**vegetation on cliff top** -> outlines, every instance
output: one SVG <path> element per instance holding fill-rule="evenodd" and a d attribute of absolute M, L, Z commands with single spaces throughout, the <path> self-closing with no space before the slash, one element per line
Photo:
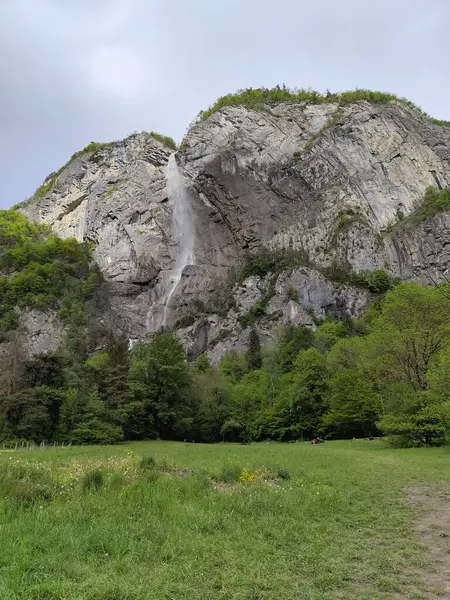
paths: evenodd
<path fill-rule="evenodd" d="M 284 85 L 273 88 L 249 88 L 220 97 L 215 103 L 206 110 L 199 113 L 199 119 L 204 120 L 223 107 L 240 105 L 250 108 L 259 108 L 265 105 L 276 104 L 282 102 L 308 102 L 317 104 L 337 102 L 341 106 L 364 100 L 374 104 L 386 104 L 392 102 L 398 102 L 417 111 L 424 116 L 431 118 L 419 107 L 409 100 L 397 96 L 391 93 L 361 89 L 339 93 L 329 93 L 325 94 L 309 89 L 290 89 Z M 450 122 L 431 119 L 437 124 L 450 126 Z"/>
<path fill-rule="evenodd" d="M 206 110 L 199 112 L 198 119 L 205 120 L 214 113 L 227 106 L 244 106 L 255 109 L 261 108 L 265 105 L 272 105 L 283 102 L 307 102 L 318 104 L 335 102 L 342 106 L 364 100 L 374 104 L 386 104 L 392 102 L 398 102 L 416 111 L 438 125 L 450 126 L 450 122 L 433 118 L 412 102 L 405 98 L 399 97 L 391 93 L 361 89 L 336 93 L 329 92 L 325 94 L 309 89 L 291 89 L 284 85 L 271 88 L 249 88 L 225 95 L 217 99 L 215 103 Z M 76 159 L 85 154 L 98 151 L 118 143 L 114 141 L 102 143 L 92 142 L 81 150 L 74 153 L 69 160 L 57 171 L 49 175 L 30 198 L 11 207 L 17 209 L 26 206 L 31 202 L 44 196 L 53 189 L 60 174 Z M 171 137 L 152 131 L 149 135 L 175 152 L 177 148 L 177 144 Z M 331 119 L 326 127 L 330 126 L 336 117 Z"/>
<path fill-rule="evenodd" d="M 169 136 L 165 136 L 156 132 L 152 131 L 150 134 L 153 138 L 163 144 L 169 148 L 174 151 L 176 151 L 177 147 L 176 142 Z"/>
<path fill-rule="evenodd" d="M 54 187 L 60 174 L 74 161 L 81 156 L 89 153 L 93 153 L 111 146 L 118 142 L 113 141 L 101 143 L 95 142 L 91 142 L 82 149 L 74 153 L 71 157 L 59 170 L 48 175 L 43 184 L 37 188 L 33 196 L 24 201 L 13 206 L 11 210 L 16 210 L 24 207 L 34 201 L 43 197 L 51 191 Z"/>
<path fill-rule="evenodd" d="M 42 185 L 38 187 L 34 194 L 28 199 L 13 206 L 11 210 L 16 210 L 24 207 L 34 201 L 43 197 L 47 194 L 54 188 L 58 178 L 64 170 L 68 167 L 79 157 L 90 153 L 94 153 L 112 146 L 118 143 L 116 140 L 111 142 L 104 142 L 100 143 L 96 142 L 91 142 L 82 149 L 74 153 L 66 163 L 61 168 L 47 176 L 47 177 Z M 171 137 L 160 134 L 153 131 L 150 134 L 153 138 L 171 149 L 175 151 L 177 148 L 175 141 Z"/>
<path fill-rule="evenodd" d="M 416 207 L 410 214 L 406 216 L 400 211 L 397 214 L 397 221 L 386 229 L 386 233 L 392 233 L 410 226 L 415 226 L 432 218 L 441 213 L 450 211 L 450 188 L 445 188 L 441 189 L 431 186 L 427 188 L 423 197 Z"/>

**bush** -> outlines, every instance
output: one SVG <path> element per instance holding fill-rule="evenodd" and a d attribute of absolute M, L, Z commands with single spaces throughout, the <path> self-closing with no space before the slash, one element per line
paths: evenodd
<path fill-rule="evenodd" d="M 104 445 L 115 444 L 123 440 L 123 431 L 121 427 L 117 427 L 101 421 L 98 419 L 93 419 L 86 423 L 82 424 L 73 431 L 72 436 L 72 443 L 83 445 L 90 444 L 102 444 Z"/>
<path fill-rule="evenodd" d="M 291 475 L 289 471 L 286 469 L 279 469 L 276 474 L 277 477 L 283 480 L 287 480 L 286 481 L 291 479 Z"/>
<path fill-rule="evenodd" d="M 156 469 L 157 464 L 155 458 L 152 456 L 145 456 L 147 457 L 142 457 L 139 463 L 139 468 L 144 471 L 151 471 Z"/>
<path fill-rule="evenodd" d="M 242 328 L 246 328 L 249 326 L 254 324 L 261 319 L 266 315 L 266 307 L 264 301 L 260 301 L 255 304 L 246 314 L 238 317 L 238 321 Z"/>
<path fill-rule="evenodd" d="M 392 443 L 402 447 L 415 446 L 441 446 L 447 442 L 447 425 L 445 417 L 442 413 L 438 406 L 429 405 L 424 407 L 414 414 L 397 416 L 386 416 L 378 425 L 379 429 L 384 433 L 388 435 L 393 436 Z"/>
<path fill-rule="evenodd" d="M 286 270 L 292 269 L 301 266 L 309 266 L 310 262 L 307 253 L 303 250 L 286 249 L 274 250 L 263 248 L 255 254 L 248 256 L 246 264 L 243 267 L 238 279 L 238 283 L 244 281 L 247 277 L 254 276 L 264 277 L 270 273 L 278 274 Z"/>
<path fill-rule="evenodd" d="M 91 266 L 91 249 L 88 243 L 79 243 L 73 239 L 61 239 L 42 226 L 29 224 L 25 217 L 13 211 L 0 211 L 0 268 L 4 274 L 0 279 L 0 337 L 4 337 L 7 332 L 17 327 L 18 321 L 16 308 L 34 308 L 44 310 L 60 308 L 60 316 L 66 323 L 72 318 L 73 304 L 77 301 L 83 303 L 93 297 L 98 289 L 101 279 L 97 270 Z"/>
<path fill-rule="evenodd" d="M 284 85 L 273 88 L 249 88 L 221 97 L 208 109 L 200 112 L 198 118 L 204 120 L 222 108 L 230 106 L 244 106 L 255 109 L 261 108 L 265 105 L 276 104 L 282 102 L 308 102 L 316 104 L 328 103 L 332 102 L 344 105 L 361 101 L 365 101 L 375 104 L 384 104 L 392 102 L 398 102 L 416 111 L 420 114 L 428 116 L 424 111 L 405 98 L 401 98 L 389 93 L 360 89 L 339 93 L 323 95 L 317 91 L 302 89 L 298 90 L 290 89 Z M 439 124 L 447 124 L 443 122 Z"/>
<path fill-rule="evenodd" d="M 417 225 L 432 218 L 442 212 L 450 211 L 450 188 L 438 189 L 431 186 L 427 188 L 421 201 L 413 211 L 408 216 L 404 216 L 401 211 L 397 212 L 397 221 L 385 230 L 389 233 L 406 228 L 405 227 Z"/>
<path fill-rule="evenodd" d="M 29 481 L 20 481 L 12 485 L 9 491 L 8 495 L 15 504 L 26 507 L 30 506 L 38 502 L 48 501 L 52 499 L 53 493 L 50 489 Z"/>
<path fill-rule="evenodd" d="M 98 469 L 95 469 L 84 474 L 82 479 L 81 484 L 83 491 L 98 491 L 102 489 L 104 485 L 104 477 L 102 471 Z"/>
<path fill-rule="evenodd" d="M 175 151 L 177 148 L 175 141 L 171 137 L 162 135 L 156 132 L 152 131 L 150 134 L 153 138 L 166 146 L 171 149 Z"/>
<path fill-rule="evenodd" d="M 337 283 L 349 283 L 352 278 L 352 274 L 349 267 L 340 265 L 335 258 L 330 265 L 322 270 L 322 274 L 328 279 Z"/>
<path fill-rule="evenodd" d="M 402 448 L 410 448 L 414 447 L 413 440 L 409 437 L 405 435 L 390 435 L 385 438 L 386 442 L 392 447 L 397 449 Z"/>
<path fill-rule="evenodd" d="M 123 473 L 119 471 L 115 471 L 110 475 L 108 483 L 110 487 L 115 490 L 121 489 L 126 483 L 126 479 Z"/>
<path fill-rule="evenodd" d="M 43 184 L 39 187 L 38 187 L 33 196 L 24 201 L 13 206 L 14 210 L 24 207 L 34 201 L 47 195 L 54 187 L 57 182 L 58 178 L 65 169 L 74 161 L 85 154 L 98 151 L 111 146 L 117 142 L 107 142 L 103 143 L 91 142 L 79 151 L 75 152 L 71 157 L 59 170 L 48 175 Z"/>
<path fill-rule="evenodd" d="M 3 467 L 0 471 L 0 488 L 7 499 L 11 500 L 13 504 L 26 507 L 38 502 L 49 501 L 53 499 L 57 489 L 57 485 L 49 473 L 31 465 L 23 464 L 9 464 Z"/>
<path fill-rule="evenodd" d="M 286 299 L 289 301 L 293 301 L 298 302 L 299 298 L 299 294 L 298 290 L 294 287 L 293 286 L 289 286 L 286 291 Z"/>
<path fill-rule="evenodd" d="M 242 472 L 242 468 L 237 465 L 224 465 L 216 479 L 219 481 L 226 483 L 235 483 L 239 481 Z"/>
<path fill-rule="evenodd" d="M 377 269 L 373 271 L 367 270 L 356 273 L 352 271 L 349 265 L 345 265 L 339 264 L 335 258 L 329 266 L 321 270 L 322 274 L 331 281 L 338 283 L 346 284 L 364 288 L 375 294 L 383 294 L 395 287 L 399 280 L 389 276 L 387 272 L 381 269 Z"/>
<path fill-rule="evenodd" d="M 437 188 L 431 186 L 427 188 L 421 204 L 415 213 L 418 220 L 423 221 L 427 220 L 439 213 L 450 210 L 450 189 L 447 188 L 438 190 Z"/>
<path fill-rule="evenodd" d="M 207 311 L 205 305 L 200 301 L 197 300 L 192 302 L 188 309 L 175 323 L 174 328 L 177 329 L 182 328 L 186 328 L 192 326 L 198 319 L 202 318 Z"/>
<path fill-rule="evenodd" d="M 384 270 L 378 269 L 373 271 L 360 271 L 354 278 L 354 284 L 367 288 L 370 292 L 380 294 L 386 292 L 394 287 L 394 281 Z"/>

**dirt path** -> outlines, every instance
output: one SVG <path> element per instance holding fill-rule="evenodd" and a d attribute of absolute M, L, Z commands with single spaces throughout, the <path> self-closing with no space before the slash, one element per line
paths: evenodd
<path fill-rule="evenodd" d="M 450 488 L 442 489 L 435 489 L 424 487 L 409 487 L 407 497 L 409 505 L 421 508 L 422 514 L 417 522 L 416 528 L 420 536 L 420 540 L 428 549 L 432 565 L 422 577 L 423 581 L 430 589 L 429 600 L 450 600 Z M 438 590 L 437 595 L 433 590 Z"/>

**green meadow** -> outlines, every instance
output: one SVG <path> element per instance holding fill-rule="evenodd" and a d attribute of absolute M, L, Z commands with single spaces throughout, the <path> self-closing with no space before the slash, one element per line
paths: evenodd
<path fill-rule="evenodd" d="M 430 598 L 432 591 L 426 577 L 434 571 L 430 555 L 414 527 L 426 507 L 406 502 L 413 488 L 443 491 L 450 477 L 450 449 L 445 448 L 395 450 L 379 440 L 328 442 L 322 445 L 259 443 L 243 446 L 232 444 L 203 445 L 153 441 L 106 447 L 96 446 L 49 449 L 41 451 L 0 451 L 0 599 L 10 600 L 298 600 Z"/>

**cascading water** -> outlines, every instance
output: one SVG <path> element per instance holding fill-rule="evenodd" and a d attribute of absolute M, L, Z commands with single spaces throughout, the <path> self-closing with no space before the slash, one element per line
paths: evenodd
<path fill-rule="evenodd" d="M 175 158 L 175 154 L 171 154 L 169 158 L 167 172 L 167 182 L 169 201 L 172 211 L 172 224 L 174 237 L 178 239 L 178 245 L 177 254 L 174 266 L 170 274 L 170 278 L 164 308 L 162 326 L 166 326 L 172 297 L 176 291 L 181 279 L 184 268 L 188 265 L 194 264 L 194 253 L 195 231 L 193 215 L 185 187 L 183 178 L 180 172 Z"/>

